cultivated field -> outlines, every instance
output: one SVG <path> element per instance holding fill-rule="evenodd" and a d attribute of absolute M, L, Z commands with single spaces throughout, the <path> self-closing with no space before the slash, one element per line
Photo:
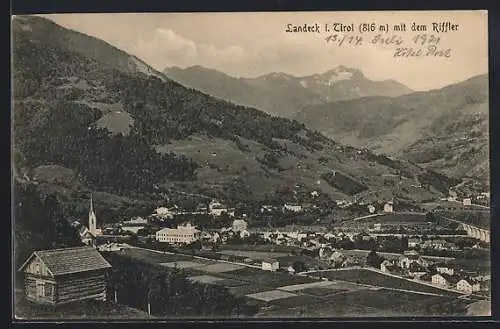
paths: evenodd
<path fill-rule="evenodd" d="M 188 261 L 192 259 L 192 257 L 186 255 L 176 254 L 172 254 L 157 252 L 150 251 L 142 249 L 134 248 L 127 248 L 121 252 L 133 258 L 154 263 L 168 263 L 178 261 Z"/>
<path fill-rule="evenodd" d="M 388 276 L 364 269 L 353 269 L 314 273 L 318 276 L 325 277 L 332 281 L 327 281 L 280 272 L 269 272 L 254 268 L 222 262 L 201 260 L 188 256 L 163 254 L 137 249 L 126 249 L 125 253 L 138 258 L 144 259 L 156 264 L 183 264 L 190 280 L 210 284 L 221 285 L 229 289 L 235 295 L 244 296 L 261 307 L 257 317 L 335 317 L 414 316 L 435 314 L 445 303 L 457 302 L 457 294 L 406 280 Z M 454 311 L 458 315 L 463 315 L 458 308 L 445 308 L 443 315 L 451 315 Z M 391 289 L 400 289 L 408 291 L 396 291 Z"/>
<path fill-rule="evenodd" d="M 374 286 L 412 291 L 433 294 L 451 296 L 458 296 L 458 293 L 444 290 L 415 282 L 379 273 L 365 269 L 348 269 L 346 270 L 338 270 L 322 272 L 310 273 L 312 275 L 316 275 L 327 278 L 330 280 L 339 280 Z"/>
<path fill-rule="evenodd" d="M 249 258 L 256 260 L 260 260 L 268 258 L 274 258 L 283 257 L 288 255 L 288 253 L 280 252 L 276 252 L 254 251 L 232 250 L 224 250 L 217 253 L 222 254 L 242 257 Z"/>

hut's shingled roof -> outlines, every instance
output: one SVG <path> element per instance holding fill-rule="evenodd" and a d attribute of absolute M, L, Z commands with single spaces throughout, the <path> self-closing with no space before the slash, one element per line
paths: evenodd
<path fill-rule="evenodd" d="M 58 276 L 67 274 L 84 272 L 110 268 L 112 267 L 99 252 L 94 248 L 85 246 L 85 247 L 66 248 L 49 250 L 35 251 L 30 259 L 34 256 L 38 257 L 45 265 L 53 276 Z M 26 264 L 26 263 L 20 268 L 22 269 Z"/>

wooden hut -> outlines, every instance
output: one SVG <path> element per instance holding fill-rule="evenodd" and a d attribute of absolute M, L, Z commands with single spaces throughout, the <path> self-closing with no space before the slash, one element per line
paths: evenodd
<path fill-rule="evenodd" d="M 106 272 L 112 267 L 97 250 L 91 247 L 86 246 L 82 247 L 35 251 L 18 270 L 24 272 L 25 290 L 26 299 L 39 303 L 55 305 L 87 299 L 94 299 L 105 300 L 106 296 Z"/>

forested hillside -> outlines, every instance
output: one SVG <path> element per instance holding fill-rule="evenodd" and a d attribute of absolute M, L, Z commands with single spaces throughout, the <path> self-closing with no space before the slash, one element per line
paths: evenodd
<path fill-rule="evenodd" d="M 262 199 L 280 190 L 301 185 L 308 191 L 317 190 L 330 198 L 347 198 L 358 192 L 358 197 L 376 200 L 397 197 L 415 200 L 429 199 L 439 195 L 456 182 L 406 161 L 384 159 L 368 151 L 340 145 L 296 121 L 272 116 L 256 109 L 236 105 L 187 88 L 162 76 L 151 75 L 137 70 L 127 71 L 123 66 L 109 65 L 110 57 L 127 55 L 106 44 L 93 38 L 64 29 L 45 19 L 34 17 L 20 17 L 13 20 L 13 42 L 14 154 L 16 175 L 41 183 L 38 187 L 64 194 L 64 204 L 71 204 L 79 194 L 94 191 L 107 192 L 104 197 L 125 203 L 156 202 L 160 204 L 167 196 L 162 192 L 174 190 L 191 193 L 201 193 L 213 197 L 230 199 L 234 202 L 253 199 Z M 62 172 L 71 177 L 71 186 L 63 186 L 49 177 Z M 402 183 L 388 182 L 386 177 L 400 175 Z M 99 52 L 90 52 L 86 47 L 98 44 Z M 331 179 L 331 172 L 339 173 L 342 180 Z M 294 200 L 291 196 L 283 196 L 283 202 Z M 423 182 L 423 187 L 415 188 L 415 182 Z"/>

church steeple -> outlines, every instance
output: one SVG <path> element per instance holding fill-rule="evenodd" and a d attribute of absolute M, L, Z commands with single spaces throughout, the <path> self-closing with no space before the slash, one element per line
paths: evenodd
<path fill-rule="evenodd" d="M 93 205 L 93 200 L 92 195 L 91 193 L 90 199 L 89 218 L 89 230 L 91 234 L 95 235 L 96 231 L 96 216 L 94 212 Z"/>

